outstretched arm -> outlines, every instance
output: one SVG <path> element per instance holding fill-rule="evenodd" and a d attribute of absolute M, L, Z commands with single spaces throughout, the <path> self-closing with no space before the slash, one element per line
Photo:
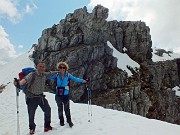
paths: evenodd
<path fill-rule="evenodd" d="M 60 71 L 51 71 L 47 72 L 44 72 L 44 73 L 48 79 L 49 78 L 53 79 L 55 79 L 50 77 L 52 76 L 59 72 Z"/>
<path fill-rule="evenodd" d="M 74 81 L 77 82 L 83 83 L 87 83 L 88 82 L 87 78 L 86 80 L 76 77 L 71 74 L 69 74 L 69 78 Z"/>

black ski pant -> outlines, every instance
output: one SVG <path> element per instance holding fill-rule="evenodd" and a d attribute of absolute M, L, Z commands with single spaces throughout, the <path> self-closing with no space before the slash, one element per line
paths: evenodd
<path fill-rule="evenodd" d="M 66 118 L 68 123 L 72 122 L 71 121 L 70 107 L 69 96 L 70 95 L 56 95 L 55 98 L 58 108 L 58 114 L 60 121 L 60 122 L 64 123 L 63 109 L 65 112 Z"/>
<path fill-rule="evenodd" d="M 42 97 L 27 98 L 26 101 L 28 110 L 29 120 L 29 129 L 31 129 L 35 130 L 36 124 L 34 122 L 35 112 L 38 106 L 39 105 L 44 113 L 44 127 L 49 127 L 51 122 L 51 109 L 47 100 L 45 97 L 46 96 L 40 96 Z"/>

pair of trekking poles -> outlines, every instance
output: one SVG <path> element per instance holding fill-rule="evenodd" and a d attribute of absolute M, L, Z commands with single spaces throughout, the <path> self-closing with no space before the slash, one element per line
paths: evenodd
<path fill-rule="evenodd" d="M 89 81 L 85 84 L 85 88 L 87 92 L 88 96 L 87 99 L 88 97 L 88 122 L 92 122 L 92 91 L 89 87 L 88 85 L 90 85 L 90 81 L 88 80 Z"/>

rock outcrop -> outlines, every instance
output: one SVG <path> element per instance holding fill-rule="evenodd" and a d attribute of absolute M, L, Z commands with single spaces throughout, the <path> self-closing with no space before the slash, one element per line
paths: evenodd
<path fill-rule="evenodd" d="M 92 13 L 88 13 L 86 7 L 76 10 L 68 15 L 56 25 L 54 25 L 50 28 L 43 30 L 42 35 L 39 39 L 34 51 L 33 56 L 35 64 L 42 58 L 47 64 L 47 70 L 56 70 L 56 64 L 60 61 L 64 61 L 68 63 L 70 67 L 69 72 L 76 76 L 83 78 L 90 78 L 90 84 L 92 91 L 92 103 L 98 105 L 108 108 L 125 111 L 151 118 L 162 120 L 173 123 L 180 124 L 180 105 L 179 107 L 180 100 L 172 89 L 175 86 L 179 85 L 180 72 L 179 70 L 180 64 L 179 60 L 160 62 L 155 63 L 151 61 L 152 55 L 150 29 L 144 22 L 138 21 L 134 22 L 130 21 L 106 21 L 108 14 L 108 9 L 99 5 L 93 9 Z M 117 59 L 112 55 L 113 51 L 107 44 L 108 40 L 120 53 L 127 53 L 129 57 L 140 64 L 140 68 L 134 69 L 130 67 L 133 75 L 129 77 L 127 76 L 127 72 L 117 68 Z M 71 99 L 76 102 L 80 102 L 87 103 L 87 91 L 84 91 L 84 85 L 71 82 Z"/>

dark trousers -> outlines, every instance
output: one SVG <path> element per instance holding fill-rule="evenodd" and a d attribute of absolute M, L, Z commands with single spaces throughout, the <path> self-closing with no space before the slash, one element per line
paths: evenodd
<path fill-rule="evenodd" d="M 28 110 L 29 120 L 29 129 L 34 129 L 35 131 L 36 124 L 34 122 L 35 112 L 38 106 L 39 105 L 44 113 L 44 127 L 49 127 L 51 122 L 51 109 L 47 100 L 44 96 L 42 97 L 27 98 L 26 101 Z"/>
<path fill-rule="evenodd" d="M 55 98 L 58 108 L 58 113 L 60 121 L 60 122 L 64 122 L 63 109 L 64 109 L 67 121 L 69 124 L 71 121 L 70 106 L 69 99 L 69 95 L 65 95 L 61 96 L 62 95 L 56 95 Z"/>

